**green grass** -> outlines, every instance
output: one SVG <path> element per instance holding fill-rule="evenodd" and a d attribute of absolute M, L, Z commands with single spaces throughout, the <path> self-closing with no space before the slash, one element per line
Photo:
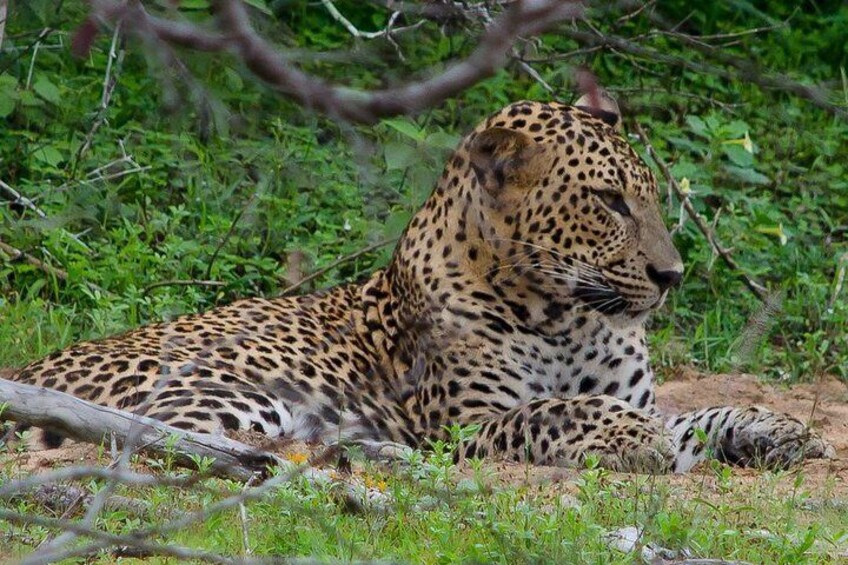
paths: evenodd
<path fill-rule="evenodd" d="M 64 282 L 20 261 L 0 264 L 0 318 L 16 322 L 0 325 L 0 366 L 17 366 L 77 340 L 98 337 L 249 296 L 274 295 L 286 286 L 291 255 L 304 256 L 302 269 L 308 273 L 375 242 L 398 235 L 431 188 L 451 145 L 480 119 L 512 99 L 550 97 L 535 81 L 510 69 L 414 119 L 399 118 L 371 127 L 344 128 L 269 94 L 230 60 L 186 55 L 186 61 L 208 93 L 207 101 L 169 90 L 145 60 L 137 43 L 129 41 L 109 110 L 88 151 L 79 153 L 100 99 L 110 36 L 98 37 L 86 59 L 73 59 L 66 47 L 85 10 L 80 2 L 36 0 L 12 5 L 0 66 L 0 168 L 3 180 L 37 202 L 47 218 L 18 207 L 0 206 L 0 239 L 69 274 Z M 653 346 L 660 370 L 685 362 L 712 371 L 742 369 L 791 380 L 810 380 L 824 372 L 846 376 L 846 301 L 833 287 L 847 246 L 846 123 L 798 98 L 758 88 L 749 81 L 721 79 L 617 52 L 594 52 L 575 60 L 591 68 L 622 100 L 628 123 L 639 120 L 679 181 L 689 182 L 692 201 L 745 272 L 782 296 L 781 310 L 771 316 L 744 360 L 733 352 L 749 318 L 761 309 L 759 302 L 715 255 L 690 220 L 674 237 L 687 265 L 685 284 L 654 322 Z M 724 51 L 806 82 L 824 82 L 833 88 L 834 104 L 848 101 L 844 72 L 848 56 L 830 43 L 848 19 L 844 5 L 827 15 L 775 5 L 767 16 L 743 1 L 748 10 L 717 6 L 690 13 L 687 2 L 672 2 L 663 7 L 669 20 L 689 15 L 688 32 L 733 33 L 792 17 L 787 25 L 746 37 Z M 278 19 L 263 18 L 260 26 L 284 46 L 329 51 L 335 55 L 323 62 L 304 60 L 305 69 L 364 88 L 376 86 L 382 76 L 400 81 L 469 51 L 473 44 L 464 33 L 444 35 L 433 24 L 398 39 L 405 61 L 379 41 L 355 45 L 321 7 L 298 1 L 272 4 Z M 544 58 L 576 48 L 566 35 L 550 34 L 539 47 L 534 66 L 565 101 L 573 96 L 570 67 Z M 390 245 L 331 269 L 302 291 L 358 279 L 389 259 Z M 589 13 L 593 23 L 607 32 L 635 38 L 652 26 L 644 17 L 616 23 L 607 13 Z M 658 35 L 641 40 L 645 46 L 685 61 L 704 58 L 668 36 Z M 365 29 L 384 24 L 387 12 L 343 1 L 338 5 Z M 224 286 L 149 286 L 164 280 L 210 279 Z M 46 26 L 56 29 L 33 50 L 34 33 Z M 668 225 L 679 222 L 680 206 L 671 202 Z M 349 64 L 332 62 L 341 51 L 353 61 Z"/>
<path fill-rule="evenodd" d="M 723 466 L 706 467 L 686 480 L 658 477 L 614 475 L 595 468 L 567 473 L 567 480 L 544 478 L 534 470 L 511 466 L 512 482 L 478 461 L 459 469 L 439 455 L 416 455 L 410 465 L 394 471 L 366 464 L 351 480 L 382 490 L 391 502 L 388 510 L 369 507 L 345 510 L 337 486 L 314 484 L 298 478 L 273 489 L 265 497 L 245 504 L 245 522 L 237 507 L 204 516 L 200 522 L 153 538 L 156 542 L 174 544 L 232 556 L 311 556 L 340 561 L 382 559 L 427 563 L 477 562 L 482 563 L 633 563 L 638 553 L 623 553 L 608 542 L 610 533 L 631 526 L 642 531 L 642 542 L 695 557 L 787 564 L 835 562 L 848 545 L 848 512 L 842 499 L 835 497 L 832 479 L 809 484 L 802 474 L 764 474 L 753 481 Z M 191 489 L 164 487 L 137 488 L 119 487 L 118 494 L 146 501 L 150 510 L 139 514 L 122 509 L 104 510 L 96 524 L 102 531 L 123 535 L 151 527 L 164 527 L 185 512 L 198 512 L 243 490 L 243 484 L 209 479 Z M 6 557 L 23 557 L 51 531 L 47 527 L 0 523 L 0 539 L 6 539 Z M 29 497 L 20 497 L 6 508 L 22 514 L 52 515 Z M 14 473 L 14 465 L 7 462 L 4 474 Z M 110 556 L 103 553 L 96 562 L 110 562 Z M 84 483 L 97 491 L 99 480 Z M 175 561 L 159 556 L 153 563 Z M 179 476 L 165 466 L 164 475 Z"/>
<path fill-rule="evenodd" d="M 478 121 L 510 100 L 551 98 L 538 84 L 512 67 L 423 115 L 352 129 L 308 113 L 268 92 L 231 59 L 186 55 L 186 63 L 209 93 L 208 104 L 165 85 L 134 41 L 129 41 L 112 102 L 89 150 L 78 156 L 100 100 L 110 37 L 99 36 L 87 58 L 74 59 L 66 48 L 84 13 L 83 2 L 12 1 L 0 61 L 0 178 L 36 202 L 46 219 L 19 207 L 0 205 L 0 240 L 68 273 L 65 281 L 0 253 L 0 367 L 17 366 L 71 344 L 251 296 L 274 296 L 287 286 L 293 258 L 302 257 L 302 271 L 310 273 L 378 241 L 397 236 L 428 193 L 452 144 Z M 572 63 L 588 66 L 621 99 L 628 127 L 639 120 L 679 181 L 688 181 L 692 201 L 745 272 L 782 297 L 781 308 L 750 328 L 762 305 L 715 255 L 690 220 L 674 235 L 687 267 L 684 285 L 652 323 L 651 345 L 660 374 L 683 363 L 709 371 L 745 370 L 792 382 L 814 379 L 824 372 L 848 379 L 848 303 L 835 284 L 848 247 L 848 183 L 846 177 L 848 123 L 790 94 L 609 50 L 544 61 L 580 47 L 564 34 L 550 34 L 527 55 L 561 100 L 573 100 Z M 398 502 L 394 513 L 345 513 L 330 491 L 296 482 L 247 507 L 250 548 L 257 553 L 342 559 L 394 558 L 416 562 L 530 562 L 632 563 L 634 557 L 608 549 L 603 533 L 634 525 L 645 529 L 647 540 L 672 549 L 688 548 L 696 556 L 776 563 L 825 563 L 845 547 L 846 506 L 806 505 L 807 499 L 844 501 L 825 484 L 810 484 L 793 476 L 765 474 L 755 482 L 719 467 L 687 481 L 623 477 L 588 469 L 555 484 L 485 486 L 493 481 L 470 473 L 464 482 L 445 463 L 433 462 L 396 474 L 369 467 Z M 789 21 L 771 31 L 745 36 L 723 51 L 808 84 L 825 82 L 835 104 L 848 105 L 845 40 L 848 7 L 769 3 L 767 15 L 748 1 L 693 6 L 681 0 L 661 3 L 661 15 L 692 33 L 727 34 Z M 260 21 L 264 32 L 287 48 L 329 52 L 328 59 L 302 61 L 305 70 L 364 89 L 407 80 L 470 51 L 472 34 L 430 24 L 398 39 L 405 61 L 386 42 L 355 42 L 314 1 L 269 1 L 277 16 Z M 201 489 L 123 489 L 122 493 L 151 502 L 153 511 L 141 517 L 106 511 L 96 525 L 114 533 L 160 522 L 167 510 L 198 511 L 242 486 L 209 479 Z M 244 550 L 238 512 L 228 511 L 162 540 L 241 556 Z M 389 260 L 390 245 L 329 270 L 303 291 L 361 278 Z M 3 557 L 22 555 L 49 533 L 43 527 L 0 524 Z M 606 32 L 635 38 L 653 26 L 644 16 L 618 22 L 616 13 L 589 12 L 592 23 Z M 390 13 L 360 2 L 338 0 L 337 6 L 362 29 L 381 28 Z M 643 45 L 685 61 L 702 61 L 704 57 L 666 35 L 644 36 Z M 221 286 L 155 286 L 163 280 L 210 279 Z M 51 515 L 26 497 L 9 506 L 19 511 Z M 19 474 L 12 457 L 0 474 L 0 483 Z M 679 201 L 666 206 L 670 227 L 680 220 Z M 53 29 L 35 52 L 32 41 L 44 27 Z"/>

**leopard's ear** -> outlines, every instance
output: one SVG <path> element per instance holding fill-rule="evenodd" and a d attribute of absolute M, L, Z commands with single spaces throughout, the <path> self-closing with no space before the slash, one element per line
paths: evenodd
<path fill-rule="evenodd" d="M 605 90 L 599 87 L 595 87 L 585 94 L 580 97 L 574 104 L 575 107 L 596 117 L 613 127 L 618 131 L 622 130 L 620 109 L 616 100 Z"/>
<path fill-rule="evenodd" d="M 478 181 L 485 190 L 491 193 L 497 193 L 509 186 L 525 186 L 536 183 L 542 173 L 538 157 L 543 151 L 543 147 L 527 135 L 521 132 L 501 127 L 492 127 L 478 133 L 470 140 L 468 148 L 470 163 Z"/>

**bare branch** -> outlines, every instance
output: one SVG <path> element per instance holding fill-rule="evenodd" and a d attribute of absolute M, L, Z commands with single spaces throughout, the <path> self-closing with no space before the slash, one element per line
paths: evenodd
<path fill-rule="evenodd" d="M 579 17 L 583 11 L 579 3 L 565 0 L 521 0 L 510 4 L 501 15 L 488 26 L 477 47 L 467 58 L 428 79 L 393 88 L 368 92 L 334 85 L 296 68 L 253 29 L 243 3 L 237 0 L 217 0 L 213 3 L 217 26 L 217 33 L 193 24 L 174 22 L 149 15 L 140 3 L 95 2 L 93 9 L 95 15 L 114 25 L 123 20 L 132 21 L 136 30 L 149 29 L 159 41 L 203 51 L 233 50 L 254 74 L 282 94 L 311 109 L 353 122 L 372 123 L 380 118 L 400 114 L 412 114 L 435 105 L 492 75 L 505 64 L 518 37 L 535 36 L 564 20 Z"/>
<path fill-rule="evenodd" d="M 47 219 L 47 214 L 30 199 L 26 197 L 7 183 L 0 179 L 0 191 L 3 197 L 13 205 L 19 206 L 27 209 L 36 214 L 40 219 Z M 91 248 L 86 244 L 75 234 L 69 233 L 63 231 L 80 246 L 90 253 Z"/>
<path fill-rule="evenodd" d="M 365 247 L 351 254 L 342 257 L 330 264 L 314 272 L 309 275 L 298 280 L 286 288 L 281 292 L 281 296 L 287 295 L 313 280 L 319 277 L 340 265 L 355 259 L 365 254 L 380 248 L 391 244 L 397 241 L 397 238 L 385 239 Z"/>
<path fill-rule="evenodd" d="M 845 279 L 846 272 L 846 268 L 848 268 L 848 253 L 843 253 L 839 258 L 837 262 L 837 272 L 834 278 L 831 295 L 828 301 L 827 306 L 828 310 L 832 310 L 836 304 L 842 290 Z"/>
<path fill-rule="evenodd" d="M 106 120 L 110 101 L 117 83 L 123 61 L 125 50 L 116 48 L 120 38 L 121 24 L 115 26 L 109 51 L 100 102 L 91 125 L 82 143 L 78 149 L 74 161 L 74 170 L 78 166 L 82 158 L 89 149 L 96 133 L 100 127 Z"/>
<path fill-rule="evenodd" d="M 219 242 L 207 263 L 207 266 L 204 277 L 206 279 L 210 279 L 213 267 L 214 264 L 221 251 L 233 235 L 238 224 L 248 209 L 253 204 L 259 192 L 254 191 L 247 200 L 233 219 L 227 232 Z"/>
<path fill-rule="evenodd" d="M 765 88 L 772 88 L 794 94 L 835 115 L 848 118 L 848 110 L 828 101 L 826 91 L 818 87 L 805 85 L 798 82 L 783 74 L 763 72 L 751 63 L 722 53 L 713 47 L 704 48 L 702 43 L 695 38 L 677 32 L 663 32 L 682 41 L 696 49 L 706 52 L 723 64 L 734 68 L 738 72 L 732 72 L 717 65 L 684 59 L 640 44 L 637 40 L 603 33 L 595 29 L 588 31 L 564 27 L 561 32 L 586 47 L 602 47 L 619 51 L 644 58 L 654 63 L 689 69 L 697 72 L 701 72 L 728 79 L 741 79 Z"/>
<path fill-rule="evenodd" d="M 47 217 L 46 213 L 42 210 L 30 199 L 26 197 L 2 180 L 0 180 L 0 191 L 2 191 L 5 199 L 6 199 L 13 205 L 21 206 L 30 210 L 35 213 L 38 217 L 43 219 Z"/>
<path fill-rule="evenodd" d="M 9 481 L 0 486 L 0 499 L 7 499 L 44 485 L 64 481 L 90 479 L 116 480 L 126 485 L 143 486 L 166 486 L 187 487 L 192 485 L 200 479 L 200 475 L 184 478 L 174 479 L 167 477 L 160 477 L 125 470 L 94 466 L 74 466 L 60 468 L 19 479 Z"/>
<path fill-rule="evenodd" d="M 0 0 L 0 48 L 2 48 L 5 32 L 7 18 L 8 4 L 8 0 Z"/>
<path fill-rule="evenodd" d="M 160 544 L 142 539 L 108 533 L 70 520 L 44 517 L 32 514 L 21 514 L 0 508 L 0 519 L 17 524 L 34 524 L 86 536 L 99 541 L 94 547 L 85 547 L 86 554 L 91 554 L 92 549 L 96 551 L 110 547 L 120 547 L 128 545 L 144 550 L 150 555 L 167 556 L 185 560 L 195 560 L 212 563 L 230 564 L 243 561 L 237 561 L 220 555 L 179 546 Z M 59 555 L 49 554 L 35 560 L 30 560 L 30 563 L 50 563 L 56 561 Z M 67 558 L 76 555 L 79 549 L 69 552 L 64 552 L 60 557 Z"/>
<path fill-rule="evenodd" d="M 320 0 L 323 5 L 334 19 L 347 29 L 350 34 L 355 37 L 365 39 L 374 39 L 382 37 L 389 37 L 393 34 L 395 34 L 416 29 L 425 23 L 425 20 L 421 20 L 412 25 L 395 28 L 392 27 L 400 12 L 398 11 L 393 12 L 385 29 L 373 32 L 364 32 L 355 27 L 337 8 L 330 0 Z"/>

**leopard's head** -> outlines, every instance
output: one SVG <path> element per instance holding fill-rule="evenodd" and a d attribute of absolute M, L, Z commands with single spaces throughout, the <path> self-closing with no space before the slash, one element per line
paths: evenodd
<path fill-rule="evenodd" d="M 509 284 L 521 279 L 538 293 L 546 293 L 553 298 L 576 297 L 585 307 L 608 314 L 639 315 L 660 307 L 670 289 L 681 281 L 684 267 L 661 217 L 656 177 L 619 133 L 620 116 L 615 102 L 592 106 L 579 102 L 575 106 L 525 101 L 511 104 L 485 121 L 465 139 L 458 153 L 460 161 L 467 159 L 470 200 L 474 200 L 482 235 L 498 266 L 487 275 L 499 279 L 499 284 Z"/>

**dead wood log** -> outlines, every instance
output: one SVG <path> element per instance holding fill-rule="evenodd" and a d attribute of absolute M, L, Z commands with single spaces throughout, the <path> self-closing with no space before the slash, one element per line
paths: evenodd
<path fill-rule="evenodd" d="M 128 446 L 158 456 L 173 456 L 177 464 L 190 468 L 198 467 L 192 458 L 205 457 L 214 459 L 209 471 L 214 475 L 246 481 L 258 473 L 264 475 L 269 467 L 281 464 L 282 460 L 273 454 L 222 436 L 185 431 L 151 418 L 92 403 L 62 392 L 0 379 L 0 418 L 19 422 L 53 430 L 77 441 L 98 444 L 113 437 L 120 448 L 130 441 Z"/>

